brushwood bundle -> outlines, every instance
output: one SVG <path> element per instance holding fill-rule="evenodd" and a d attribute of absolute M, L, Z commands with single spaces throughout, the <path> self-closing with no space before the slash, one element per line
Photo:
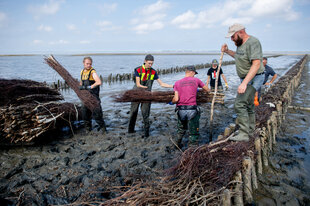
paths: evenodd
<path fill-rule="evenodd" d="M 92 111 L 99 107 L 100 103 L 95 96 L 90 93 L 89 91 L 85 90 L 80 90 L 79 87 L 80 86 L 78 81 L 72 77 L 70 73 L 69 73 L 52 55 L 47 58 L 44 58 L 45 62 L 59 74 L 66 82 L 71 89 L 73 89 L 76 94 L 86 107 Z"/>
<path fill-rule="evenodd" d="M 57 126 L 69 124 L 70 119 L 72 120 L 77 119 L 78 110 L 74 104 L 57 102 L 64 99 L 59 92 L 46 86 L 45 84 L 29 80 L 18 80 L 14 79 L 12 80 L 0 79 L 0 94 L 1 98 L 0 103 L 0 143 L 21 143 L 30 142 L 46 133 L 46 132 L 54 130 Z"/>
<path fill-rule="evenodd" d="M 114 97 L 114 101 L 117 102 L 146 102 L 163 103 L 167 103 L 171 101 L 174 95 L 174 91 L 153 91 L 153 92 L 142 89 L 135 89 L 131 90 L 128 90 L 123 93 L 119 95 Z M 200 89 L 197 93 L 197 103 L 199 104 L 204 103 L 211 102 L 213 97 L 213 93 L 208 93 L 201 90 Z M 218 93 L 215 98 L 217 103 L 224 103 L 224 99 L 225 95 L 224 94 Z"/>

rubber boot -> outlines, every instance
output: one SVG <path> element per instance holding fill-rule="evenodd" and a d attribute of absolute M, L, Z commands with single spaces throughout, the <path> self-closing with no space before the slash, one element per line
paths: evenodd
<path fill-rule="evenodd" d="M 107 134 L 107 131 L 106 126 L 104 120 L 102 120 L 103 123 L 100 127 L 101 133 L 103 134 Z"/>
<path fill-rule="evenodd" d="M 238 123 L 240 128 L 239 129 L 239 134 L 238 134 L 235 136 L 230 137 L 229 140 L 234 141 L 243 141 L 248 142 L 249 140 L 249 118 L 247 117 L 238 117 Z"/>
<path fill-rule="evenodd" d="M 145 128 L 144 131 L 144 136 L 142 136 L 146 138 L 149 137 L 149 128 Z"/>
<path fill-rule="evenodd" d="M 256 120 L 255 113 L 251 114 L 249 114 L 249 133 L 250 135 L 254 132 L 256 124 Z"/>

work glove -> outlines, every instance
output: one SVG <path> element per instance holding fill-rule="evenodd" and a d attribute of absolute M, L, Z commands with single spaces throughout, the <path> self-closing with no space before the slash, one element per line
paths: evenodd
<path fill-rule="evenodd" d="M 91 86 L 80 86 L 79 89 L 82 90 L 90 90 L 91 88 Z"/>
<path fill-rule="evenodd" d="M 173 103 L 172 103 L 172 101 L 171 101 L 166 104 L 173 105 L 175 104 Z"/>
<path fill-rule="evenodd" d="M 225 83 L 225 87 L 227 91 L 228 89 L 228 83 Z"/>

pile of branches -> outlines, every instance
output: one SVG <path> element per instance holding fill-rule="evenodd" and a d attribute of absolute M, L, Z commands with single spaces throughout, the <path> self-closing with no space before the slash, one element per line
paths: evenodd
<path fill-rule="evenodd" d="M 78 119 L 78 109 L 73 104 L 56 102 L 64 99 L 58 91 L 50 88 L 41 83 L 29 80 L 12 80 L 0 79 L 0 96 L 2 97 L 0 103 L 0 143 L 22 143 L 29 142 L 41 136 L 48 131 L 51 131 L 60 126 L 70 125 L 70 120 Z"/>
<path fill-rule="evenodd" d="M 128 186 L 121 196 L 110 200 L 103 203 L 103 205 L 162 205 L 219 205 L 221 192 L 229 186 L 233 186 L 235 182 L 232 180 L 236 172 L 240 170 L 243 158 L 247 155 L 249 150 L 254 150 L 253 139 L 249 142 L 228 142 L 227 139 L 220 142 L 208 145 L 203 145 L 199 147 L 192 147 L 188 149 L 183 153 L 177 165 L 169 170 L 166 176 L 155 180 L 148 180 L 137 182 L 128 189 Z"/>
<path fill-rule="evenodd" d="M 46 86 L 45 84 L 34 81 L 29 80 L 7 79 L 0 79 L 0 92 L 1 96 L 0 101 L 0 106 L 11 105 L 19 105 L 27 103 L 32 102 L 35 100 L 39 102 L 55 101 L 59 100 L 63 100 L 63 98 L 59 92 Z"/>
<path fill-rule="evenodd" d="M 144 89 L 135 89 L 131 90 L 128 90 L 123 93 L 119 95 L 114 97 L 114 101 L 117 102 L 150 102 L 163 103 L 167 103 L 171 101 L 174 95 L 174 91 L 155 91 L 151 92 Z M 213 93 L 207 93 L 200 89 L 197 93 L 197 104 L 211 102 L 213 97 Z M 224 94 L 220 93 L 216 94 L 216 98 L 215 102 L 220 103 L 224 103 Z"/>

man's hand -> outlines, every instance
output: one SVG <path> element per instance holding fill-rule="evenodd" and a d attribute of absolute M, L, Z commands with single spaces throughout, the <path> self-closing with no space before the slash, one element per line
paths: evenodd
<path fill-rule="evenodd" d="M 242 94 L 245 93 L 247 86 L 246 84 L 242 83 L 241 83 L 238 88 L 238 93 Z"/>
<path fill-rule="evenodd" d="M 221 48 L 221 51 L 226 53 L 228 51 L 228 47 L 227 44 L 223 44 Z"/>
<path fill-rule="evenodd" d="M 265 85 L 270 85 L 271 83 L 270 82 L 266 82 Z"/>
<path fill-rule="evenodd" d="M 87 91 L 88 90 L 91 90 L 92 89 L 91 86 L 86 86 Z"/>

